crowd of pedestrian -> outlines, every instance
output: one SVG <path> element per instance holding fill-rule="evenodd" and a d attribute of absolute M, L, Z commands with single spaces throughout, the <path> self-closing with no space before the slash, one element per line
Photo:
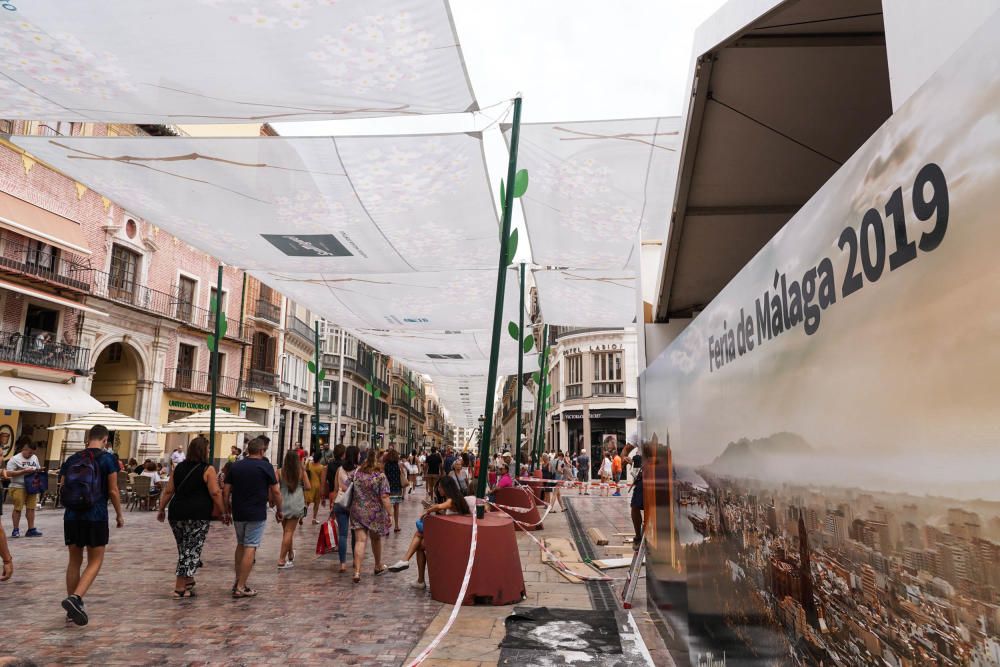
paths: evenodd
<path fill-rule="evenodd" d="M 281 540 L 276 566 L 279 571 L 294 568 L 296 531 L 312 511 L 312 525 L 320 525 L 320 509 L 327 506 L 336 526 L 339 573 L 347 572 L 347 548 L 351 547 L 354 584 L 361 581 L 369 543 L 372 555 L 372 577 L 405 570 L 415 557 L 417 565 L 416 589 L 426 588 L 426 555 L 423 547 L 425 518 L 434 513 L 467 515 L 476 509 L 476 484 L 482 464 L 487 466 L 487 498 L 492 502 L 495 489 L 510 488 L 537 468 L 523 451 L 520 469 L 511 450 L 505 450 L 483 462 L 466 452 L 435 448 L 402 456 L 393 446 L 386 450 L 329 444 L 310 456 L 299 443 L 285 454 L 277 470 L 265 456 L 271 441 L 265 436 L 245 440 L 243 449 L 233 446 L 221 472 L 211 464 L 208 439 L 200 435 L 191 440 L 185 451 L 178 447 L 163 461 L 121 462 L 108 444 L 109 430 L 98 424 L 87 433 L 85 449 L 68 457 L 59 469 L 59 497 L 64 509 L 64 540 L 68 553 L 65 598 L 61 601 L 69 622 L 84 626 L 90 621 L 84 599 L 101 569 L 109 539 L 109 504 L 115 510 L 117 527 L 125 526 L 117 475 L 128 472 L 148 476 L 156 489 L 157 521 L 168 522 L 178 549 L 172 595 L 177 600 L 197 596 L 196 576 L 202 565 L 202 553 L 213 519 L 235 530 L 232 598 L 254 598 L 258 592 L 249 584 L 270 512 L 281 526 Z M 542 455 L 536 463 L 543 479 L 553 480 L 547 487 L 553 512 L 563 509 L 561 483 L 582 481 L 585 494 L 593 471 L 604 482 L 632 481 L 631 510 L 637 545 L 641 538 L 643 501 L 639 453 L 631 441 L 623 450 L 606 441 L 596 471 L 590 470 L 590 458 L 583 448 L 574 455 L 563 452 Z M 34 525 L 37 494 L 32 493 L 31 476 L 43 473 L 31 443 L 26 439 L 1 471 L 9 485 L 14 505 L 12 538 L 18 538 L 22 513 L 27 520 L 26 537 L 41 536 Z M 383 563 L 383 539 L 401 531 L 400 508 L 421 482 L 427 493 L 405 556 L 391 566 Z M 12 577 L 14 566 L 4 530 L 0 524 L 0 582 Z"/>

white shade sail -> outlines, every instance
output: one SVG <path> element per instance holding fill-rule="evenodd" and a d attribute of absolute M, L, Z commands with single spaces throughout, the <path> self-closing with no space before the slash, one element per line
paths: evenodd
<path fill-rule="evenodd" d="M 637 319 L 636 300 L 637 279 L 632 271 L 588 270 L 561 269 L 557 270 L 536 270 L 532 273 L 538 289 L 540 308 L 547 324 L 559 326 L 605 326 L 616 327 L 632 325 Z"/>
<path fill-rule="evenodd" d="M 274 430 L 266 428 L 259 424 L 221 409 L 216 409 L 215 432 L 220 433 L 261 432 Z M 211 429 L 211 411 L 203 411 L 177 420 L 169 423 L 160 428 L 160 432 L 167 433 L 208 433 Z"/>
<path fill-rule="evenodd" d="M 0 118 L 147 123 L 231 123 L 462 112 L 475 104 L 446 0 L 285 0 L 263 3 L 252 0 L 104 0 L 98 8 L 86 2 L 10 2 L 0 16 Z"/>
<path fill-rule="evenodd" d="M 157 429 L 133 418 L 106 407 L 78 418 L 49 427 L 48 430 L 77 430 L 86 431 L 96 425 L 102 425 L 113 431 L 156 431 Z"/>
<path fill-rule="evenodd" d="M 637 237 L 641 230 L 643 238 L 664 238 L 673 202 L 673 177 L 676 172 L 679 118 L 653 118 L 628 120 L 521 125 L 518 167 L 529 170 L 530 182 L 528 192 L 521 200 L 534 263 L 538 265 L 591 269 L 623 269 L 631 265 Z"/>
<path fill-rule="evenodd" d="M 13 141 L 33 155 L 203 251 L 246 270 L 335 274 L 384 273 L 495 268 L 499 248 L 498 219 L 484 161 L 481 137 L 462 133 L 424 136 L 286 138 L 282 137 L 214 138 L 175 137 L 85 138 L 12 137 Z"/>

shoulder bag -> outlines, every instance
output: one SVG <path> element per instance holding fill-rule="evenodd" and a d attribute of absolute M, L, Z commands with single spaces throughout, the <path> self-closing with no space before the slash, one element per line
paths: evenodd
<path fill-rule="evenodd" d="M 339 508 L 344 511 L 348 511 L 353 499 L 353 479 L 348 481 L 346 490 L 342 489 L 338 484 L 338 492 L 334 502 L 335 507 Z"/>

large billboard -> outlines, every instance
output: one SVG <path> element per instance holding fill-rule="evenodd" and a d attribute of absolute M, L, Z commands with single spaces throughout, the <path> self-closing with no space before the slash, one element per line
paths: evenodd
<path fill-rule="evenodd" d="M 646 498 L 655 532 L 649 574 L 650 594 L 666 620 L 676 659 L 693 664 L 1000 665 L 1000 259 L 1000 15 L 977 32 L 822 188 L 642 375 L 643 437 L 651 451 L 646 463 L 657 482 Z"/>

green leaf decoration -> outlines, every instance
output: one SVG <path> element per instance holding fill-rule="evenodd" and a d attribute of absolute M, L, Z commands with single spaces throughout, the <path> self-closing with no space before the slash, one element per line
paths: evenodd
<path fill-rule="evenodd" d="M 551 384 L 546 384 L 543 390 L 543 395 L 547 398 L 551 395 L 552 388 Z"/>
<path fill-rule="evenodd" d="M 534 336 L 529 334 L 524 340 L 523 347 L 523 352 L 528 353 L 533 348 L 534 342 Z"/>
<path fill-rule="evenodd" d="M 518 245 L 518 230 L 514 229 L 509 236 L 507 247 L 507 263 L 509 264 L 513 261 Z"/>
<path fill-rule="evenodd" d="M 319 381 L 323 381 L 327 375 L 325 370 L 321 369 L 319 372 L 318 377 Z"/>
<path fill-rule="evenodd" d="M 224 337 L 228 329 L 228 323 L 226 317 L 224 313 L 219 315 L 220 320 L 219 321 L 219 330 L 220 336 Z"/>
<path fill-rule="evenodd" d="M 215 338 L 214 334 L 209 334 L 207 337 L 207 343 L 209 350 L 215 351 Z"/>
<path fill-rule="evenodd" d="M 316 366 L 313 360 L 309 360 L 307 364 L 307 369 L 308 367 L 309 372 L 315 374 L 317 371 Z"/>
<path fill-rule="evenodd" d="M 370 383 L 366 383 L 365 387 L 366 391 L 370 393 L 373 391 L 373 387 L 372 383 L 368 382 Z"/>
<path fill-rule="evenodd" d="M 381 390 L 377 388 L 374 390 L 374 394 L 375 398 L 379 398 L 381 395 Z"/>
<path fill-rule="evenodd" d="M 519 327 L 515 322 L 511 321 L 508 325 L 508 330 L 509 334 L 513 339 L 518 340 L 519 338 Z"/>
<path fill-rule="evenodd" d="M 216 312 L 217 308 L 217 301 L 216 297 L 212 296 L 211 298 L 210 296 L 209 308 L 210 312 Z"/>
<path fill-rule="evenodd" d="M 540 372 L 536 371 L 532 373 L 532 379 L 536 385 L 540 384 Z"/>
<path fill-rule="evenodd" d="M 527 169 L 521 169 L 516 174 L 514 182 L 514 187 L 513 196 L 516 198 L 520 198 L 525 194 L 528 188 L 529 177 Z"/>
<path fill-rule="evenodd" d="M 502 206 L 505 206 L 506 201 L 505 190 L 505 184 L 503 179 L 501 179 L 500 188 L 500 198 Z"/>

